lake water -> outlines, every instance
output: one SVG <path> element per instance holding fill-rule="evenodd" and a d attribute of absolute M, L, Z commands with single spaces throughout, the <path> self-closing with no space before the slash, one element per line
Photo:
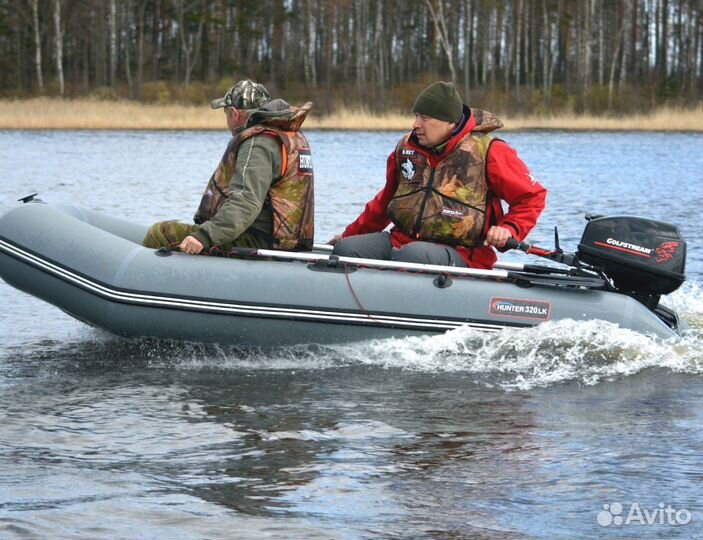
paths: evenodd
<path fill-rule="evenodd" d="M 692 327 L 682 339 L 661 342 L 595 321 L 579 324 L 567 321 L 486 336 L 463 328 L 440 336 L 373 341 L 334 347 L 310 346 L 268 350 L 120 339 L 83 325 L 61 311 L 0 283 L 0 539 L 169 539 L 582 538 L 703 538 L 703 219 L 703 136 L 696 134 L 529 132 L 503 134 L 549 190 L 548 208 L 529 240 L 550 247 L 557 224 L 564 249 L 574 249 L 582 231 L 586 212 L 642 215 L 678 224 L 688 242 L 687 284 L 665 299 Z M 14 207 L 18 198 L 36 191 L 46 201 L 76 204 L 143 223 L 169 218 L 189 219 L 228 140 L 223 132 L 0 132 L 0 211 Z M 317 242 L 324 242 L 343 229 L 382 186 L 386 157 L 400 133 L 311 132 L 317 196 Z M 506 254 L 505 260 L 528 261 L 526 255 Z"/>

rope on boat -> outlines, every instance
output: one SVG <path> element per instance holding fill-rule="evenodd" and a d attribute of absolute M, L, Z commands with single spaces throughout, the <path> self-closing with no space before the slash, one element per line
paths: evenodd
<path fill-rule="evenodd" d="M 344 266 L 344 273 L 346 281 L 353 298 L 361 312 L 366 316 L 372 321 L 377 321 L 363 305 L 359 299 L 357 295 L 351 282 L 349 271 L 349 265 L 345 263 Z"/>

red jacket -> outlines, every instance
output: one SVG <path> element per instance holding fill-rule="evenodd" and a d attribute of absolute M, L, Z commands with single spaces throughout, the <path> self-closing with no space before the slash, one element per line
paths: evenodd
<path fill-rule="evenodd" d="M 497 140 L 492 143 L 487 156 L 487 178 L 490 190 L 493 194 L 487 213 L 484 234 L 492 224 L 512 229 L 514 238 L 522 242 L 536 224 L 537 220 L 544 208 L 547 191 L 535 178 L 513 148 L 503 141 Z M 382 231 L 391 223 L 387 213 L 387 207 L 397 188 L 395 150 L 387 159 L 386 185 L 366 206 L 361 215 L 344 230 L 342 237 Z M 497 260 L 496 252 L 492 246 L 469 248 L 459 246 L 455 248 L 470 267 L 490 269 Z M 476 124 L 472 114 L 462 130 L 451 138 L 444 152 L 439 155 L 432 154 L 425 148 L 418 146 L 418 150 L 424 152 L 433 167 L 450 153 L 464 136 L 472 131 Z M 391 240 L 394 247 L 398 248 L 415 240 L 393 227 L 391 231 Z M 500 200 L 505 200 L 509 206 L 508 212 L 504 215 Z"/>

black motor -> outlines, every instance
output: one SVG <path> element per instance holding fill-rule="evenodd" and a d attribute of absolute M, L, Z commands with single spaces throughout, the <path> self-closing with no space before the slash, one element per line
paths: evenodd
<path fill-rule="evenodd" d="M 677 227 L 663 222 L 631 216 L 617 216 L 615 217 L 597 217 L 589 220 L 579 244 L 577 256 L 580 261 L 601 268 L 619 291 L 636 295 L 656 296 L 673 292 L 681 286 L 685 279 L 686 244 Z"/>

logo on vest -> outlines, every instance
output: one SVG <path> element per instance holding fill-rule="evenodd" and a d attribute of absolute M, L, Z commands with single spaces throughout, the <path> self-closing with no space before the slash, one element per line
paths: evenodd
<path fill-rule="evenodd" d="M 400 165 L 402 176 L 408 181 L 412 180 L 415 174 L 416 170 L 414 165 L 409 158 L 405 158 L 407 159 Z"/>
<path fill-rule="evenodd" d="M 463 219 L 465 213 L 460 210 L 457 210 L 449 208 L 443 207 L 441 213 L 442 215 L 455 218 L 462 219 Z"/>
<path fill-rule="evenodd" d="M 299 158 L 298 169 L 300 174 L 313 174 L 313 168 L 311 151 L 308 149 L 299 149 Z"/>

